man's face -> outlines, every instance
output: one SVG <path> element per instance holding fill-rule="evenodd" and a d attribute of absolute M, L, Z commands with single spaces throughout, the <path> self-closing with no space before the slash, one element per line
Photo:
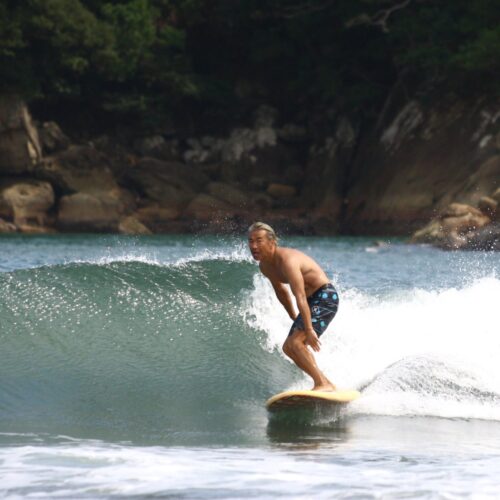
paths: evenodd
<path fill-rule="evenodd" d="M 258 261 L 271 255 L 273 251 L 275 244 L 273 240 L 269 239 L 267 232 L 261 229 L 251 232 L 248 239 L 249 248 L 254 259 Z"/>

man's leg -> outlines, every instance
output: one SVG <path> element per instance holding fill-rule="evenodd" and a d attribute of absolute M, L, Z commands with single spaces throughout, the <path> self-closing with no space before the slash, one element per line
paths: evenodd
<path fill-rule="evenodd" d="M 290 357 L 295 363 L 295 364 L 312 378 L 314 382 L 313 390 L 323 390 L 327 391 L 337 389 L 335 387 L 317 366 L 313 353 L 310 351 L 305 343 L 306 335 L 303 330 L 296 330 L 293 334 L 288 337 L 283 346 L 283 349 L 286 355 Z"/>

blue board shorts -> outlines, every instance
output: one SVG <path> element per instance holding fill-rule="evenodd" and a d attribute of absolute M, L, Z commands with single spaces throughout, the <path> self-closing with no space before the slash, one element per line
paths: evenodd
<path fill-rule="evenodd" d="M 311 319 L 313 328 L 319 338 L 324 332 L 337 313 L 339 304 L 339 297 L 337 291 L 330 282 L 317 290 L 307 298 L 308 305 L 311 312 Z M 293 323 L 288 335 L 289 336 L 293 334 L 295 330 L 305 330 L 305 328 L 301 314 L 299 314 Z"/>

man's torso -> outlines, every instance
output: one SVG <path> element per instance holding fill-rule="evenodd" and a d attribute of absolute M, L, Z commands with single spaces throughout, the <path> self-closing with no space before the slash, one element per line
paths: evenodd
<path fill-rule="evenodd" d="M 263 273 L 272 281 L 278 281 L 287 284 L 289 283 L 284 267 L 285 262 L 293 261 L 294 265 L 299 266 L 304 280 L 304 285 L 306 296 L 309 296 L 322 286 L 329 282 L 328 278 L 319 265 L 311 258 L 298 250 L 286 248 L 278 248 L 274 265 L 262 263 L 260 267 Z"/>

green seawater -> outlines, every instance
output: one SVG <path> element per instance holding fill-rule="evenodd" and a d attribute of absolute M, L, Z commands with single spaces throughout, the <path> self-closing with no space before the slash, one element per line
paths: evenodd
<path fill-rule="evenodd" d="M 323 266 L 341 294 L 339 313 L 325 334 L 318 363 L 340 387 L 362 389 L 362 398 L 337 412 L 312 418 L 274 421 L 265 412 L 264 401 L 277 391 L 308 387 L 310 383 L 283 355 L 280 348 L 291 323 L 247 251 L 245 237 L 175 236 L 134 237 L 82 235 L 35 236 L 8 235 L 0 238 L 0 473 L 0 491 L 5 497 L 162 498 L 382 498 L 495 498 L 500 457 L 500 389 L 498 307 L 500 296 L 500 256 L 494 253 L 447 252 L 394 239 L 376 243 L 370 238 L 289 237 L 281 243 L 307 252 Z"/>

